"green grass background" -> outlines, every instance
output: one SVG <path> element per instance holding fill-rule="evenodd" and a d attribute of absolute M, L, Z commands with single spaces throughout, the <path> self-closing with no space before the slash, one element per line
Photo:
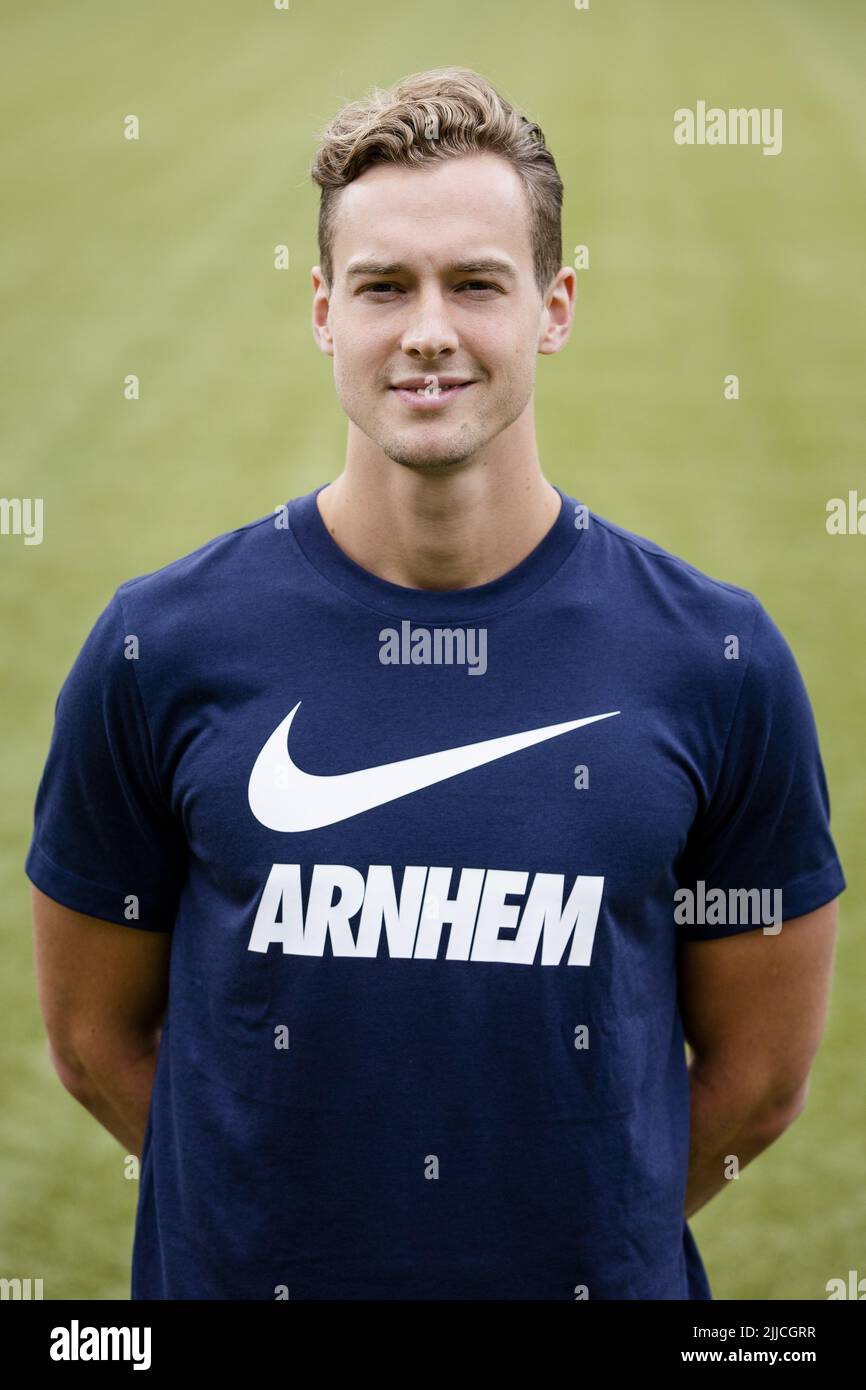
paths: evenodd
<path fill-rule="evenodd" d="M 22 868 L 57 692 L 86 634 L 119 582 L 158 567 L 341 471 L 345 424 L 309 329 L 309 267 L 316 262 L 314 191 L 306 176 L 316 131 L 343 100 L 411 71 L 452 61 L 480 69 L 542 124 L 566 185 L 564 243 L 590 245 L 572 341 L 559 357 L 540 360 L 536 402 L 545 475 L 604 515 L 758 595 L 792 644 L 814 703 L 829 783 L 834 833 L 847 875 L 830 1020 L 802 1118 L 693 1222 L 717 1298 L 823 1299 L 828 1278 L 866 1269 L 863 1051 L 866 624 L 866 537 L 826 535 L 826 499 L 866 485 L 863 439 L 865 37 L 860 0 L 730 0 L 722 6 L 683 0 L 594 0 L 587 14 L 563 0 L 348 4 L 293 0 L 287 14 L 263 0 L 152 0 L 148 3 L 6 4 L 0 132 L 9 251 L 4 261 L 3 495 L 44 497 L 46 536 L 41 547 L 0 536 L 3 797 L 0 801 L 1 995 L 0 1275 L 44 1278 L 45 1297 L 126 1298 L 136 1184 L 124 1179 L 120 1148 L 63 1092 L 48 1063 L 33 978 L 28 882 Z M 673 110 L 703 99 L 710 105 L 784 108 L 784 151 L 773 159 L 754 147 L 680 148 L 672 143 Z M 122 378 L 139 373 L 142 400 L 124 401 Z M 741 400 L 722 399 L 726 373 L 740 374 Z M 140 142 L 121 138 L 127 113 L 141 117 Z M 290 271 L 273 270 L 273 246 L 289 244 Z"/>

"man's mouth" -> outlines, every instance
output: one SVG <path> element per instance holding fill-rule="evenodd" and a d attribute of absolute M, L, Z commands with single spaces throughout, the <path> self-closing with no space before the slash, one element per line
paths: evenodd
<path fill-rule="evenodd" d="M 410 378 L 393 385 L 390 389 L 407 402 L 436 404 L 461 394 L 474 384 L 474 379 L 441 379 L 432 374 L 422 378 Z"/>

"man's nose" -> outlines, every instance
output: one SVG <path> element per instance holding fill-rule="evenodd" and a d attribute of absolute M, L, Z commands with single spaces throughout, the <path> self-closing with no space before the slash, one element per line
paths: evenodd
<path fill-rule="evenodd" d="M 454 352 L 458 344 L 457 336 L 440 293 L 433 291 L 418 296 L 410 311 L 407 325 L 402 337 L 401 346 L 405 353 L 431 359 L 436 358 L 444 352 Z"/>

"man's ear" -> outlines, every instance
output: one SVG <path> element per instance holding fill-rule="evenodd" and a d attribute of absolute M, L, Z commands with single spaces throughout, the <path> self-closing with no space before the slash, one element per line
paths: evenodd
<path fill-rule="evenodd" d="M 542 354 L 552 354 L 558 352 L 565 344 L 569 336 L 573 320 L 576 291 L 576 272 L 572 266 L 564 266 L 559 271 L 546 292 L 539 334 L 537 351 Z"/>
<path fill-rule="evenodd" d="M 333 339 L 328 321 L 330 302 L 330 289 L 319 266 L 314 266 L 311 272 L 312 283 L 314 294 L 312 308 L 312 326 L 314 338 L 321 351 L 327 355 L 333 356 L 334 352 Z"/>

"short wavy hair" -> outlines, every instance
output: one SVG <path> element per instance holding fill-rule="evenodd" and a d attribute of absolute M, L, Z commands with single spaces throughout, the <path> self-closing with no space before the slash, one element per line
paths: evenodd
<path fill-rule="evenodd" d="M 374 88 L 366 98 L 346 104 L 322 132 L 310 174 L 321 190 L 318 226 L 320 266 L 328 286 L 333 280 L 332 251 L 337 193 L 375 164 L 389 163 L 412 167 L 456 156 L 487 152 L 499 155 L 512 165 L 522 181 L 528 204 L 535 280 L 542 295 L 560 268 L 562 251 L 561 220 L 563 185 L 541 129 L 505 99 L 479 74 L 467 68 L 449 66 L 409 75 L 388 90 Z"/>

